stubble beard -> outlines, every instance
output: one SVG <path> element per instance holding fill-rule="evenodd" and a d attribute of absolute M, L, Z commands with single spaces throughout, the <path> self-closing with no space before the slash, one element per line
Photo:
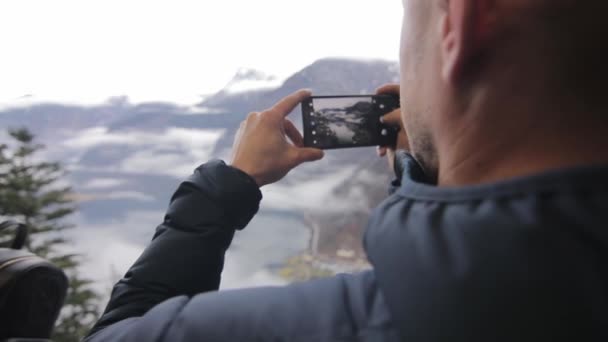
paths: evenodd
<path fill-rule="evenodd" d="M 411 151 L 413 156 L 424 170 L 428 182 L 432 184 L 438 184 L 439 166 L 437 152 L 431 132 L 425 127 L 421 125 L 413 125 L 419 127 L 413 127 L 410 141 Z"/>

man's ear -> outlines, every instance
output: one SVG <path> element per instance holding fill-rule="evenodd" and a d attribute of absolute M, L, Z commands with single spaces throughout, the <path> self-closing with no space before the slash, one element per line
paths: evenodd
<path fill-rule="evenodd" d="M 440 17 L 441 51 L 443 62 L 442 75 L 447 82 L 458 83 L 466 76 L 467 67 L 472 60 L 484 50 L 494 29 L 494 18 L 495 0 L 444 0 L 443 12 Z"/>

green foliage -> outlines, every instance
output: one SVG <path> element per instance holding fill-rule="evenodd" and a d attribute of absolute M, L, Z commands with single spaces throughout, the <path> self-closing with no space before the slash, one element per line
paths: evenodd
<path fill-rule="evenodd" d="M 44 145 L 36 144 L 34 136 L 26 129 L 8 130 L 12 141 L 8 144 L 0 144 L 0 216 L 13 218 L 25 223 L 29 227 L 30 235 L 26 244 L 26 248 L 36 254 L 51 261 L 64 270 L 71 281 L 66 302 L 56 326 L 52 341 L 61 342 L 80 341 L 99 315 L 99 295 L 92 290 L 90 281 L 79 277 L 77 269 L 80 264 L 79 255 L 62 254 L 59 247 L 70 242 L 65 237 L 64 230 L 73 228 L 63 220 L 76 210 L 71 199 L 72 191 L 70 187 L 59 185 L 60 180 L 66 175 L 61 163 L 40 161 L 37 153 L 44 149 Z M 0 236 L 0 242 L 7 239 Z"/>

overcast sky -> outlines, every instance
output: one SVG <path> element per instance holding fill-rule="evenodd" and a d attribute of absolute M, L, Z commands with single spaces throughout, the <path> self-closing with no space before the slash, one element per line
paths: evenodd
<path fill-rule="evenodd" d="M 111 96 L 127 95 L 132 101 L 161 100 L 193 104 L 200 95 L 216 91 L 229 81 L 239 68 L 253 68 L 284 77 L 320 58 L 328 56 L 344 56 L 358 58 L 398 59 L 399 31 L 402 10 L 400 0 L 162 0 L 1 0 L 0 5 L 0 103 L 18 103 L 22 97 L 32 95 L 38 99 L 87 103 L 100 102 Z"/>

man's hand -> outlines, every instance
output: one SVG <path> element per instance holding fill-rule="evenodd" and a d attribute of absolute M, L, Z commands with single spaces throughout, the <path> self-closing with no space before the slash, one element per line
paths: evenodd
<path fill-rule="evenodd" d="M 260 187 L 279 181 L 292 169 L 305 162 L 315 161 L 323 158 L 324 154 L 322 150 L 303 147 L 303 137 L 291 121 L 286 118 L 294 108 L 306 98 L 312 95 L 309 90 L 301 90 L 286 97 L 269 109 L 260 113 L 256 112 L 249 114 L 248 118 L 242 123 L 237 133 L 233 147 L 233 156 L 231 165 L 250 175 Z"/>
<path fill-rule="evenodd" d="M 396 146 L 378 146 L 378 155 L 382 157 L 386 156 L 391 170 L 394 170 L 395 150 L 405 150 L 409 151 L 408 137 L 404 128 L 401 113 L 401 109 L 397 109 L 387 114 L 381 118 L 382 123 L 400 128 L 398 135 Z M 400 94 L 400 86 L 397 84 L 390 84 L 380 87 L 376 92 L 376 94 Z"/>

